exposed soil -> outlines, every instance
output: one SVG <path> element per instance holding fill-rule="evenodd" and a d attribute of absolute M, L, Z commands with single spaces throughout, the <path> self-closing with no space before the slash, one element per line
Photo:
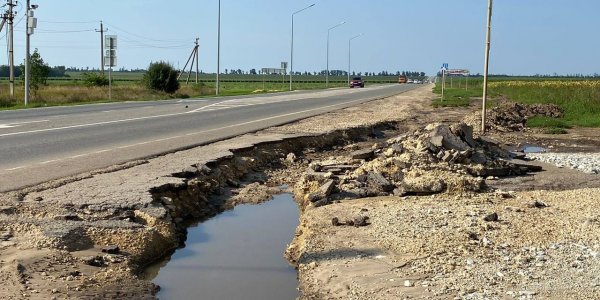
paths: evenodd
<path fill-rule="evenodd" d="M 304 180 L 310 167 L 328 161 L 340 162 L 360 149 L 370 149 L 380 158 L 394 144 L 387 141 L 396 136 L 417 131 L 428 137 L 425 127 L 431 123 L 456 124 L 476 108 L 431 108 L 429 104 L 434 97 L 429 85 L 413 91 L 202 147 L 41 185 L 33 188 L 0 195 L 0 271 L 2 299 L 153 299 L 158 287 L 137 277 L 141 268 L 184 244 L 187 224 L 208 218 L 239 203 L 261 203 L 282 190 L 293 190 L 302 209 L 301 224 L 286 254 L 290 261 L 298 266 L 301 291 L 306 299 L 387 299 L 416 298 L 449 299 L 460 297 L 476 299 L 505 298 L 595 299 L 600 290 L 600 245 L 599 216 L 594 208 L 600 191 L 598 176 L 553 167 L 546 164 L 523 162 L 542 166 L 544 171 L 500 178 L 496 176 L 471 177 L 485 184 L 477 189 L 436 189 L 435 193 L 404 193 L 350 200 L 340 196 L 319 206 L 305 197 L 322 186 Z M 566 135 L 550 136 L 528 131 L 517 133 L 496 132 L 489 135 L 509 150 L 528 144 L 563 151 L 593 151 L 599 144 L 600 130 L 573 129 Z M 458 151 L 438 149 L 424 156 L 441 165 L 436 156 L 442 151 L 458 156 Z M 328 176 L 355 176 L 345 166 Z M 367 160 L 344 161 L 365 168 Z M 438 176 L 438 171 L 424 170 L 422 176 Z M 445 178 L 451 178 L 456 168 L 443 171 Z M 384 171 L 383 178 L 397 184 L 405 181 L 390 179 Z M 417 164 L 426 169 L 428 165 L 422 161 Z"/>

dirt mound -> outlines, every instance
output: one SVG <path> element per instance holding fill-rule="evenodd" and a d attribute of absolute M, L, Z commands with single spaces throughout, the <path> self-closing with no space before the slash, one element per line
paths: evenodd
<path fill-rule="evenodd" d="M 513 175 L 522 175 L 539 169 L 535 167 L 516 164 L 503 160 L 517 155 L 504 150 L 496 141 L 484 138 L 473 138 L 473 128 L 463 123 L 453 125 L 431 124 L 421 130 L 395 137 L 384 142 L 374 144 L 371 148 L 355 150 L 344 156 L 331 157 L 322 161 L 313 161 L 295 188 L 297 199 L 304 199 L 303 205 L 321 206 L 337 200 L 392 195 L 400 196 L 413 195 L 428 195 L 440 193 L 459 194 L 478 192 L 485 189 L 484 177 L 501 177 Z M 353 150 L 357 147 L 346 147 Z"/>
<path fill-rule="evenodd" d="M 532 117 L 541 116 L 555 118 L 560 118 L 564 116 L 564 113 L 558 105 L 552 104 L 532 104 L 530 105 L 513 102 L 506 100 L 502 100 L 499 104 L 488 111 L 486 129 L 504 132 L 525 131 L 527 120 Z M 479 129 L 481 122 L 481 112 L 477 112 L 471 115 L 470 115 L 465 118 L 465 123 L 473 126 Z"/>

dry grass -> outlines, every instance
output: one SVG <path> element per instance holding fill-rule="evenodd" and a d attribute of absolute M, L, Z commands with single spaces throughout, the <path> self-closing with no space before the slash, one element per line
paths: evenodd
<path fill-rule="evenodd" d="M 82 85 L 50 85 L 41 87 L 36 91 L 32 90 L 30 107 L 65 105 L 83 103 L 104 102 L 109 102 L 109 91 L 108 87 L 90 87 Z M 123 101 L 152 100 L 193 97 L 213 94 L 215 90 L 209 87 L 195 85 L 182 85 L 179 91 L 174 94 L 170 94 L 149 90 L 138 84 L 128 84 L 124 85 L 115 85 L 112 89 L 112 101 Z M 11 99 L 9 95 L 8 87 L 4 85 L 0 87 L 0 108 L 21 108 L 24 95 L 23 86 L 17 86 L 15 98 Z"/>

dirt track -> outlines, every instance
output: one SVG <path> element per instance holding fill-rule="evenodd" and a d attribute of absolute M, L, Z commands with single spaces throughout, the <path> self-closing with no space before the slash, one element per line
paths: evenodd
<path fill-rule="evenodd" d="M 216 193 L 223 200 L 241 185 L 260 182 L 259 187 L 242 193 L 256 196 L 240 197 L 234 202 L 255 201 L 273 191 L 265 186 L 287 185 L 294 186 L 308 162 L 285 163 L 287 154 L 294 151 L 316 159 L 335 154 L 344 145 L 365 138 L 373 127 L 390 124 L 390 133 L 406 132 L 433 122 L 453 122 L 462 118 L 470 109 L 432 109 L 428 103 L 432 97 L 430 85 L 411 92 L 206 146 L 47 184 L 31 189 L 0 195 L 0 229 L 4 231 L 0 248 L 0 277 L 3 283 L 0 293 L 2 299 L 49 299 L 152 298 L 157 287 L 135 276 L 141 267 L 179 246 L 187 220 L 208 218 L 225 208 L 227 204 L 211 200 Z M 563 295 L 569 298 L 592 299 L 598 292 L 599 265 L 594 253 L 599 250 L 598 216 L 593 209 L 598 193 L 596 189 L 550 192 L 526 190 L 547 188 L 560 189 L 584 188 L 596 184 L 595 178 L 574 173 L 558 187 L 555 183 L 563 170 L 556 169 L 517 182 L 501 181 L 489 182 L 506 190 L 516 187 L 521 191 L 508 200 L 491 192 L 468 198 L 446 195 L 407 198 L 391 197 L 347 201 L 317 208 L 307 207 L 301 217 L 302 224 L 288 255 L 299 263 L 300 285 L 307 298 L 394 299 L 407 295 L 445 299 L 462 296 L 502 298 L 511 296 L 510 292 L 526 297 L 533 292 L 542 299 L 550 295 Z M 331 217 L 348 218 L 358 214 L 367 214 L 373 225 L 359 228 L 331 226 Z M 465 237 L 467 230 L 486 237 L 492 243 L 482 247 Z M 497 211 L 501 221 L 490 228 L 481 219 L 485 213 Z M 550 206 L 544 209 L 531 209 L 526 206 L 532 199 L 541 199 Z M 120 248 L 117 254 L 102 253 L 101 248 L 116 244 Z M 499 266 L 506 255 L 517 263 Z M 538 252 L 544 252 L 543 266 L 537 267 Z M 577 286 L 577 294 L 565 294 Z M 557 274 L 566 274 L 569 279 L 562 280 Z"/>

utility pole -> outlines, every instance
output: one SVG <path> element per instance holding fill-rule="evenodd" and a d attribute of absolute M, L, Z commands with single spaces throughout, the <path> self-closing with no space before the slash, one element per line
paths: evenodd
<path fill-rule="evenodd" d="M 104 63 L 104 33 L 109 31 L 108 30 L 108 29 L 105 30 L 103 26 L 103 22 L 101 20 L 100 23 L 100 30 L 96 30 L 96 32 L 99 32 L 101 37 L 101 72 L 103 76 L 105 74 Z"/>
<path fill-rule="evenodd" d="M 195 44 L 196 44 L 195 48 L 196 58 L 196 84 L 200 83 L 199 82 L 199 38 L 196 38 Z"/>
<path fill-rule="evenodd" d="M 13 8 L 16 4 L 13 3 L 13 0 L 8 0 L 8 12 L 7 16 L 8 30 L 8 45 L 9 51 L 8 55 L 9 65 L 9 76 L 10 94 L 11 98 L 15 96 L 15 89 L 14 82 L 15 84 L 14 71 L 14 44 L 13 25 L 14 17 Z"/>
<path fill-rule="evenodd" d="M 181 79 L 180 78 L 187 68 L 187 67 L 191 59 L 190 69 L 189 67 L 188 75 L 186 80 L 186 84 L 190 83 L 189 82 L 194 65 L 195 62 L 196 64 L 196 84 L 198 84 L 199 70 L 198 61 L 199 63 L 199 56 L 198 52 L 199 48 L 199 38 L 196 38 L 195 45 L 183 69 L 179 73 L 177 80 Z"/>
<path fill-rule="evenodd" d="M 487 95 L 488 81 L 489 61 L 489 57 L 491 42 L 491 26 L 492 14 L 493 0 L 489 0 L 488 4 L 487 25 L 487 29 L 485 51 L 484 76 L 483 90 L 482 111 L 482 115 L 481 130 L 482 134 L 485 134 L 486 128 L 486 109 Z"/>
<path fill-rule="evenodd" d="M 25 69 L 25 88 L 24 105 L 27 106 L 29 101 L 30 91 L 30 37 L 34 32 L 34 30 L 37 26 L 37 20 L 34 16 L 33 9 L 37 9 L 38 5 L 30 5 L 30 0 L 27 0 L 26 3 L 26 46 Z"/>
<path fill-rule="evenodd" d="M 220 80 L 219 76 L 220 70 L 220 56 L 221 36 L 221 1 L 219 0 L 218 3 L 218 38 L 217 45 L 218 43 L 217 52 L 217 63 L 216 84 L 216 93 L 217 97 L 219 95 L 220 87 Z"/>

